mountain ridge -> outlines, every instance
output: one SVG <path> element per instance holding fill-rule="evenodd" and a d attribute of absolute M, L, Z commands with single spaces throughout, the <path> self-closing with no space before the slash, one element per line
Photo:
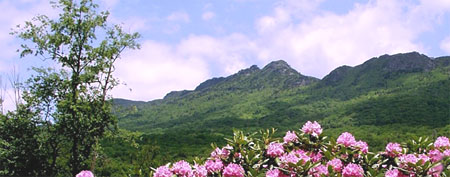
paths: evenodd
<path fill-rule="evenodd" d="M 349 73 L 354 72 L 361 77 L 361 72 L 363 72 L 368 68 L 376 68 L 377 71 L 383 70 L 386 73 L 380 73 L 386 75 L 387 73 L 400 72 L 414 72 L 429 71 L 439 66 L 445 67 L 450 65 L 450 56 L 445 56 L 434 58 L 432 58 L 414 51 L 413 52 L 390 55 L 385 54 L 378 57 L 374 57 L 354 67 L 345 65 L 339 66 L 321 79 L 310 76 L 303 75 L 294 69 L 284 60 L 277 60 L 269 63 L 261 69 L 257 65 L 253 65 L 248 68 L 243 69 L 234 74 L 224 77 L 214 77 L 201 83 L 193 90 L 185 90 L 171 91 L 164 96 L 163 99 L 155 99 L 158 100 L 173 99 L 180 98 L 195 92 L 205 92 L 224 82 L 231 81 L 238 77 L 248 77 L 255 73 L 259 73 L 263 75 L 279 74 L 297 77 L 288 79 L 287 83 L 283 83 L 285 87 L 305 86 L 317 82 L 321 82 L 320 86 L 330 85 L 332 86 L 337 84 Z M 382 61 L 382 66 L 373 67 L 373 65 Z M 235 87 L 227 87 L 231 90 L 235 89 Z M 250 81 L 260 81 L 257 78 Z M 256 88 L 258 84 L 253 83 Z M 353 80 L 352 83 L 357 81 Z"/>
<path fill-rule="evenodd" d="M 403 77 L 416 74 L 423 75 L 438 68 L 446 68 L 450 62 L 450 57 L 431 58 L 415 52 L 401 54 L 387 55 L 371 58 L 362 64 L 353 67 L 344 65 L 335 69 L 321 80 L 316 78 L 302 75 L 282 60 L 271 62 L 261 69 L 254 65 L 229 76 L 209 79 L 202 83 L 194 90 L 171 91 L 164 98 L 144 103 L 138 102 L 139 108 L 148 119 L 155 123 L 150 127 L 156 127 L 165 121 L 176 123 L 178 119 L 192 119 L 205 116 L 209 119 L 220 119 L 228 117 L 251 118 L 250 114 L 257 118 L 268 117 L 267 113 L 275 111 L 282 115 L 282 110 L 272 110 L 269 104 L 284 94 L 294 91 L 296 94 L 291 96 L 302 98 L 298 102 L 289 104 L 301 104 L 328 99 L 336 99 L 340 101 L 351 100 L 378 90 L 383 90 L 391 88 L 404 87 L 404 81 Z M 180 109 L 181 112 L 174 114 L 170 109 Z M 240 109 L 239 114 L 226 112 Z M 206 107 L 197 107 L 196 104 L 208 104 Z M 122 122 L 133 121 L 122 118 Z M 265 99 L 269 103 L 261 103 Z M 440 71 L 445 77 L 445 71 Z M 252 95 L 261 95 L 256 98 Z M 153 115 L 158 117 L 150 116 L 149 111 Z M 286 104 L 279 102 L 275 104 Z M 139 126 L 147 126 L 143 124 Z"/>
<path fill-rule="evenodd" d="M 307 121 L 318 121 L 325 129 L 324 134 L 333 137 L 345 130 L 350 132 L 360 139 L 366 139 L 371 148 L 379 150 L 384 148 L 386 140 L 397 142 L 419 136 L 431 135 L 436 136 L 450 136 L 450 57 L 431 58 L 414 52 L 404 54 L 386 55 L 372 58 L 360 65 L 338 67 L 321 80 L 316 78 L 310 78 L 290 69 L 289 65 L 282 61 L 277 61 L 261 69 L 255 65 L 227 77 L 213 78 L 201 83 L 195 90 L 170 92 L 165 98 L 143 103 L 139 102 L 117 114 L 119 127 L 132 131 L 140 131 L 146 134 L 146 141 L 156 142 L 163 149 L 167 150 L 164 156 L 182 159 L 203 153 L 211 142 L 224 143 L 223 139 L 235 129 L 252 132 L 264 129 L 276 128 L 281 132 L 295 130 Z M 127 107 L 133 103 L 121 100 Z M 311 82 L 302 85 L 301 80 Z"/>
<path fill-rule="evenodd" d="M 319 80 L 319 79 L 309 76 L 305 76 L 301 74 L 294 69 L 290 67 L 288 63 L 282 60 L 278 60 L 269 63 L 261 69 L 257 65 L 253 65 L 248 68 L 241 70 L 236 73 L 226 77 L 217 77 L 209 79 L 199 84 L 194 90 L 190 90 L 172 91 L 167 94 L 163 99 L 174 99 L 183 97 L 195 92 L 207 92 L 212 90 L 223 89 L 231 90 L 254 89 L 261 89 L 265 86 L 275 87 L 279 85 L 284 88 L 299 86 L 303 86 L 308 85 L 315 82 Z M 248 85 L 248 87 L 241 88 L 239 85 L 244 85 Z M 270 77 L 274 77 L 274 79 L 267 80 Z M 237 83 L 229 85 L 233 82 L 237 82 Z M 279 82 L 281 78 L 283 82 Z"/>

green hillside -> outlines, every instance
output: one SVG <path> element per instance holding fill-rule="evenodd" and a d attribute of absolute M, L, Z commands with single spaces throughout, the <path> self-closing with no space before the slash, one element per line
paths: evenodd
<path fill-rule="evenodd" d="M 141 144 L 151 144 L 161 149 L 159 160 L 160 164 L 169 159 L 188 158 L 192 156 L 209 152 L 210 148 L 209 144 L 213 142 L 224 143 L 223 137 L 231 135 L 234 128 L 251 132 L 274 127 L 280 132 L 297 129 L 308 120 L 315 120 L 322 124 L 326 134 L 335 137 L 345 131 L 352 132 L 357 138 L 366 140 L 373 150 L 381 150 L 388 141 L 399 141 L 423 135 L 441 135 L 450 136 L 450 57 L 431 58 L 415 52 L 403 54 L 385 55 L 371 59 L 360 65 L 354 67 L 344 66 L 337 68 L 321 80 L 302 75 L 293 69 L 284 61 L 274 61 L 260 70 L 256 65 L 228 77 L 210 79 L 199 85 L 195 90 L 170 92 L 164 99 L 147 102 L 136 102 L 124 100 L 115 100 L 116 108 L 121 108 L 118 114 L 119 127 L 133 131 L 145 132 Z"/>

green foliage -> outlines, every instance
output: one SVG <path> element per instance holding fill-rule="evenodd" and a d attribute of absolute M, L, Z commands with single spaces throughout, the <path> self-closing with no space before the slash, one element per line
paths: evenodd
<path fill-rule="evenodd" d="M 363 141 L 356 142 L 351 134 L 341 134 L 344 138 L 329 138 L 319 133 L 315 135 L 311 132 L 295 133 L 295 136 L 289 133 L 288 140 L 284 139 L 284 143 L 280 143 L 280 138 L 276 137 L 274 129 L 253 133 L 244 133 L 243 131 L 235 130 L 232 138 L 227 138 L 227 145 L 221 148 L 213 144 L 213 151 L 208 158 L 195 158 L 192 166 L 188 163 L 181 161 L 162 165 L 156 169 L 154 174 L 161 175 L 165 167 L 180 168 L 179 162 L 185 163 L 188 167 L 183 167 L 184 171 L 194 170 L 194 174 L 202 172 L 193 166 L 205 166 L 207 170 L 213 166 L 211 162 L 219 163 L 218 169 L 210 169 L 205 176 L 226 176 L 232 164 L 244 170 L 239 172 L 243 176 L 263 176 L 269 173 L 280 173 L 287 176 L 347 176 L 351 174 L 357 176 L 383 176 L 388 173 L 395 173 L 400 176 L 404 175 L 417 176 L 446 176 L 450 169 L 450 156 L 441 153 L 449 151 L 448 138 L 446 143 L 442 142 L 446 138 L 442 137 L 440 144 L 427 137 L 420 137 L 398 145 L 399 151 L 386 148 L 379 152 L 369 151 Z M 182 176 L 182 172 L 173 170 L 171 173 L 176 176 Z M 315 126 L 316 130 L 322 131 L 320 127 Z M 302 132 L 301 128 L 298 132 Z"/>
<path fill-rule="evenodd" d="M 347 131 L 354 133 L 357 137 L 366 140 L 374 151 L 381 150 L 386 146 L 386 140 L 399 142 L 420 136 L 430 135 L 434 138 L 438 136 L 450 136 L 450 110 L 450 93 L 448 89 L 450 84 L 448 58 L 443 57 L 432 60 L 425 56 L 415 53 L 409 53 L 375 58 L 359 66 L 338 68 L 322 80 L 300 86 L 280 87 L 290 75 L 272 70 L 271 75 L 266 71 L 250 68 L 228 77 L 209 80 L 202 84 L 193 91 L 185 91 L 181 94 L 168 95 L 165 99 L 146 102 L 138 102 L 119 100 L 113 104 L 117 106 L 123 105 L 123 110 L 131 109 L 133 105 L 136 109 L 132 111 L 122 111 L 118 119 L 119 126 L 128 130 L 145 132 L 154 138 L 163 140 L 166 136 L 172 141 L 156 141 L 175 159 L 190 154 L 200 155 L 204 153 L 193 150 L 200 147 L 196 143 L 170 144 L 174 140 L 188 139 L 195 142 L 198 133 L 205 133 L 206 137 L 201 138 L 216 137 L 220 140 L 209 142 L 226 143 L 219 137 L 225 137 L 232 132 L 234 128 L 247 131 L 256 131 L 267 128 L 275 127 L 282 132 L 299 126 L 308 120 L 318 120 L 325 129 L 324 134 L 336 138 L 340 132 Z M 291 71 L 284 67 L 280 71 Z"/>
<path fill-rule="evenodd" d="M 1 118 L 2 144 L 2 156 L 6 156 L 2 163 L 2 174 L 9 175 L 42 175 L 51 176 L 60 175 L 64 176 L 75 175 L 85 169 L 94 168 L 97 151 L 101 148 L 99 142 L 108 128 L 116 126 L 116 120 L 111 110 L 109 91 L 119 83 L 113 76 L 115 61 L 120 58 L 121 52 L 128 48 L 134 49 L 140 47 L 135 41 L 140 35 L 136 33 L 132 34 L 125 33 L 120 26 L 111 26 L 107 25 L 108 12 L 96 12 L 97 6 L 92 0 L 75 1 L 71 0 L 60 0 L 56 2 L 52 2 L 54 7 L 62 10 L 57 19 L 51 19 L 44 15 L 36 16 L 12 33 L 26 42 L 21 45 L 20 56 L 33 55 L 52 60 L 60 66 L 56 69 L 33 68 L 37 74 L 29 79 L 22 95 L 25 103 L 17 108 L 16 112 L 11 112 Z"/>
<path fill-rule="evenodd" d="M 6 115 L 0 115 L 0 175 L 25 176 L 39 176 L 51 174 L 50 164 L 47 158 L 47 151 L 44 150 L 42 146 L 47 144 L 43 141 L 43 137 L 39 137 L 41 134 L 42 128 L 35 122 L 39 120 L 33 119 L 34 113 L 21 107 L 14 113 L 11 112 Z"/>

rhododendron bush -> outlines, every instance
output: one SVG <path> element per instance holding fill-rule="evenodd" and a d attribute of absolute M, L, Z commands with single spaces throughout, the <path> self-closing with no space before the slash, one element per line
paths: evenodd
<path fill-rule="evenodd" d="M 228 144 L 220 148 L 216 146 L 208 158 L 202 159 L 197 158 L 194 162 L 190 163 L 183 160 L 158 167 L 151 173 L 155 177 L 170 177 L 174 176 L 185 177 L 199 177 L 214 176 L 233 177 L 256 176 L 278 177 L 299 176 L 340 176 L 347 177 L 380 176 L 396 177 L 411 176 L 450 176 L 450 143 L 448 138 L 441 136 L 434 141 L 428 138 L 418 138 L 404 143 L 390 142 L 386 146 L 385 151 L 376 153 L 370 152 L 370 148 L 366 142 L 356 139 L 350 132 L 344 132 L 335 140 L 322 135 L 322 127 L 316 122 L 308 122 L 298 131 L 288 131 L 283 138 L 274 137 L 274 129 L 251 134 L 245 134 L 241 131 L 235 131 L 233 139 L 227 139 Z"/>
<path fill-rule="evenodd" d="M 227 177 L 260 176 L 274 177 L 303 176 L 342 176 L 347 177 L 380 176 L 396 177 L 411 176 L 450 176 L 450 143 L 447 137 L 438 137 L 434 142 L 428 138 L 420 138 L 404 143 L 389 142 L 384 152 L 373 153 L 366 142 L 356 139 L 350 132 L 344 132 L 335 140 L 322 135 L 322 129 L 319 123 L 309 121 L 298 131 L 288 131 L 283 138 L 273 137 L 275 129 L 247 135 L 240 131 L 235 131 L 233 139 L 227 139 L 228 145 L 222 148 L 216 147 L 208 158 L 195 161 L 191 164 L 183 160 L 156 168 L 153 173 L 153 177 L 169 177 L 173 176 L 190 177 L 222 176 Z"/>

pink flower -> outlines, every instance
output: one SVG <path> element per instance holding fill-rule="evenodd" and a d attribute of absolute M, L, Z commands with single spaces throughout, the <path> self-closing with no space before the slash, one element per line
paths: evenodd
<path fill-rule="evenodd" d="M 430 150 L 428 154 L 429 157 L 431 158 L 432 162 L 436 162 L 442 160 L 443 158 L 443 152 L 442 154 L 439 150 L 435 149 L 436 150 Z"/>
<path fill-rule="evenodd" d="M 242 166 L 237 164 L 231 163 L 223 170 L 223 176 L 226 177 L 244 177 L 245 172 Z"/>
<path fill-rule="evenodd" d="M 167 166 L 161 166 L 157 168 L 154 174 L 154 177 L 171 177 L 173 174 Z"/>
<path fill-rule="evenodd" d="M 221 171 L 223 167 L 223 162 L 221 160 L 217 159 L 215 161 L 213 160 L 208 160 L 205 162 L 205 166 L 208 172 L 208 173 L 212 173 Z"/>
<path fill-rule="evenodd" d="M 401 175 L 398 169 L 392 169 L 387 171 L 386 170 L 385 177 L 400 177 Z"/>
<path fill-rule="evenodd" d="M 443 152 L 444 156 L 450 156 L 450 149 L 448 149 Z"/>
<path fill-rule="evenodd" d="M 434 143 L 434 147 L 437 148 L 444 148 L 442 147 L 450 148 L 450 142 L 448 138 L 444 136 L 440 136 L 442 137 L 438 137 Z"/>
<path fill-rule="evenodd" d="M 307 121 L 303 126 L 302 128 L 302 132 L 306 133 L 304 134 L 309 134 L 317 137 L 322 133 L 322 129 L 320 125 L 321 124 L 319 124 L 315 121 L 312 123 L 311 121 Z"/>
<path fill-rule="evenodd" d="M 287 167 L 289 162 L 290 163 L 296 164 L 300 159 L 295 153 L 291 152 L 292 153 L 286 154 L 280 157 L 281 164 L 280 167 Z"/>
<path fill-rule="evenodd" d="M 400 156 L 399 160 L 406 163 L 415 163 L 413 164 L 418 163 L 416 162 L 420 159 L 417 159 L 416 155 L 412 154 L 406 154 L 408 155 L 404 155 Z"/>
<path fill-rule="evenodd" d="M 179 176 L 185 177 L 192 176 L 192 169 L 189 163 L 183 160 L 176 162 L 171 169 L 171 171 L 175 174 Z"/>
<path fill-rule="evenodd" d="M 197 177 L 207 177 L 208 172 L 205 166 L 203 165 L 199 166 L 201 165 L 195 164 L 194 167 L 195 171 L 194 169 L 194 176 Z"/>
<path fill-rule="evenodd" d="M 347 147 L 349 147 L 355 145 L 356 141 L 354 137 L 351 133 L 345 132 L 343 133 L 338 137 L 337 142 L 339 144 L 341 144 Z"/>
<path fill-rule="evenodd" d="M 227 146 L 221 149 L 217 148 L 212 152 L 211 153 L 211 157 L 215 159 L 227 159 L 229 157 L 230 153 L 229 149 L 231 148 L 232 150 L 232 147 L 228 145 Z"/>
<path fill-rule="evenodd" d="M 296 151 L 292 151 L 288 154 L 286 154 L 280 157 L 280 163 L 281 161 L 280 167 L 284 167 L 282 168 L 288 167 L 288 165 L 289 163 L 296 164 L 301 160 L 303 160 L 303 163 L 301 164 L 304 164 L 309 161 L 310 161 L 310 157 L 307 155 L 305 151 L 301 150 L 294 150 Z"/>
<path fill-rule="evenodd" d="M 310 156 L 308 157 L 310 157 L 312 162 L 317 162 L 321 160 L 322 159 L 322 155 L 320 150 L 319 152 L 315 153 L 316 152 L 311 152 Z"/>
<path fill-rule="evenodd" d="M 321 177 L 321 175 L 329 176 L 328 175 L 328 170 L 326 166 L 321 164 L 321 165 L 311 168 L 309 172 L 308 173 L 308 174 L 313 176 L 316 177 Z"/>
<path fill-rule="evenodd" d="M 267 154 L 269 157 L 273 157 L 273 158 L 281 156 L 284 152 L 283 144 L 274 142 L 271 142 L 269 145 L 269 146 L 267 150 Z"/>
<path fill-rule="evenodd" d="M 427 155 L 423 154 L 419 154 L 418 157 L 418 161 L 421 160 L 422 160 L 422 165 L 429 161 L 430 161 L 430 159 Z"/>
<path fill-rule="evenodd" d="M 355 143 L 355 147 L 361 150 L 361 152 L 363 152 L 365 154 L 369 153 L 368 152 L 368 148 L 369 150 L 368 144 L 366 142 L 359 140 L 361 141 L 359 141 Z"/>
<path fill-rule="evenodd" d="M 75 176 L 77 177 L 94 177 L 94 175 L 91 171 L 87 170 L 84 170 L 82 171 Z"/>
<path fill-rule="evenodd" d="M 286 131 L 286 134 L 283 139 L 285 143 L 294 142 L 298 140 L 298 138 L 295 132 L 294 131 L 290 132 L 292 131 L 288 131 L 287 133 Z"/>
<path fill-rule="evenodd" d="M 336 158 L 332 160 L 327 163 L 327 166 L 332 166 L 332 167 L 335 172 L 341 172 L 343 165 L 341 160 Z"/>
<path fill-rule="evenodd" d="M 277 169 L 273 169 L 266 172 L 266 177 L 288 177 L 288 176 L 281 172 L 281 171 Z"/>
<path fill-rule="evenodd" d="M 388 143 L 386 147 L 386 152 L 388 156 L 393 157 L 397 157 L 400 153 L 401 155 L 402 149 L 402 148 L 400 144 L 396 143 Z"/>
<path fill-rule="evenodd" d="M 299 149 L 291 152 L 291 153 L 295 154 L 298 158 L 299 156 L 299 160 L 303 160 L 304 163 L 303 164 L 311 160 L 311 159 L 307 154 L 305 151 Z"/>
<path fill-rule="evenodd" d="M 402 168 L 406 168 L 408 167 L 408 163 L 416 164 L 419 160 L 416 156 L 417 155 L 412 154 L 409 154 L 405 155 L 401 155 L 399 158 L 400 162 L 399 166 Z"/>
<path fill-rule="evenodd" d="M 350 163 L 342 170 L 342 172 L 343 176 L 346 177 L 363 177 L 364 173 L 364 171 L 361 166 L 356 164 Z"/>
<path fill-rule="evenodd" d="M 429 174 L 427 175 L 432 175 L 434 177 L 440 177 L 441 172 L 442 174 L 443 168 L 444 168 L 442 164 L 439 165 L 432 168 L 427 172 Z"/>

